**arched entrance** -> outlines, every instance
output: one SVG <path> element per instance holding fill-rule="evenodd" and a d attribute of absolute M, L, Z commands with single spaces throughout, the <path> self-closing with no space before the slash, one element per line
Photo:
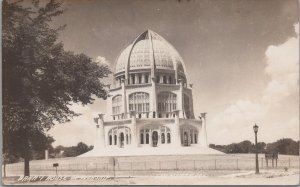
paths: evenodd
<path fill-rule="evenodd" d="M 122 133 L 124 132 L 120 133 L 120 147 L 124 147 L 124 133 Z"/>
<path fill-rule="evenodd" d="M 152 143 L 153 147 L 157 147 L 158 139 L 158 132 L 157 131 L 153 131 L 152 136 Z"/>

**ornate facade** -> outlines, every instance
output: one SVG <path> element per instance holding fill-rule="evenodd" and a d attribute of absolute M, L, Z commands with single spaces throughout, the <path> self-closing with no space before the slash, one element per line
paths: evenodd
<path fill-rule="evenodd" d="M 173 46 L 158 34 L 150 30 L 147 30 L 136 38 L 130 45 L 123 50 L 117 59 L 114 69 L 113 83 L 110 89 L 109 97 L 107 101 L 107 114 L 104 116 L 109 119 L 104 120 L 102 113 L 95 119 L 96 125 L 96 134 L 94 150 L 103 150 L 103 148 L 116 149 L 134 147 L 141 149 L 146 147 L 150 147 L 154 149 L 160 147 L 207 147 L 206 122 L 205 113 L 200 114 L 199 118 L 195 119 L 193 107 L 192 84 L 188 84 L 188 82 L 185 66 L 182 58 Z"/>

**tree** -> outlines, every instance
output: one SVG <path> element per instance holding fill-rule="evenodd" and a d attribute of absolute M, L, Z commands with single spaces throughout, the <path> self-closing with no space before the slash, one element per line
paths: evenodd
<path fill-rule="evenodd" d="M 289 138 L 283 138 L 273 143 L 267 144 L 267 152 L 271 153 L 288 154 L 295 155 L 299 155 L 299 141 L 297 142 Z"/>
<path fill-rule="evenodd" d="M 2 4 L 3 11 L 2 15 L 3 19 L 2 41 L 3 45 L 3 89 L 3 152 L 10 154 L 18 154 L 24 158 L 24 175 L 29 177 L 29 166 L 30 152 L 33 148 L 35 139 L 32 137 L 40 137 L 56 123 L 62 123 L 68 121 L 73 117 L 79 115 L 69 109 L 69 106 L 73 103 L 81 103 L 84 105 L 94 102 L 93 96 L 100 98 L 106 99 L 107 95 L 106 86 L 99 80 L 111 73 L 107 65 L 99 65 L 90 58 L 83 54 L 74 54 L 73 52 L 65 51 L 61 42 L 58 42 L 58 34 L 65 26 L 51 29 L 50 24 L 53 18 L 62 14 L 61 3 L 51 0 L 42 7 L 38 0 L 33 0 L 31 4 L 19 1 L 11 2 L 4 0 Z"/>
<path fill-rule="evenodd" d="M 77 153 L 77 155 L 80 155 L 89 151 L 89 147 L 84 143 L 83 142 L 79 142 L 77 145 L 76 149 Z"/>

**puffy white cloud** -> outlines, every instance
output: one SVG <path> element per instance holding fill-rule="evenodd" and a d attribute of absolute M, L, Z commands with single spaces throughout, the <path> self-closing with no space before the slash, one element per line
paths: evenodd
<path fill-rule="evenodd" d="M 272 45 L 268 47 L 266 51 L 267 65 L 265 70 L 266 74 L 270 76 L 271 80 L 264 91 L 263 96 L 263 101 L 267 103 L 275 103 L 279 102 L 290 95 L 300 92 L 298 90 L 299 63 L 299 22 L 295 26 L 295 31 L 298 35 L 295 37 L 289 38 L 286 42 L 280 45 L 276 46 Z"/>
<path fill-rule="evenodd" d="M 217 114 L 211 121 L 208 118 L 208 126 L 207 126 L 209 134 L 209 141 L 219 144 L 226 144 L 239 141 L 242 141 L 246 139 L 251 139 L 253 135 L 252 131 L 252 127 L 254 123 L 259 121 L 261 117 L 265 114 L 265 110 L 264 106 L 260 105 L 259 103 L 253 102 L 249 100 L 238 100 L 237 102 L 229 106 L 223 111 Z M 216 131 L 212 129 L 219 129 Z M 220 137 L 224 137 L 221 140 Z"/>
<path fill-rule="evenodd" d="M 97 56 L 95 62 L 96 62 L 100 65 L 104 65 L 109 66 L 109 62 L 108 61 L 105 57 L 99 56 Z"/>
<path fill-rule="evenodd" d="M 253 101 L 249 100 L 239 100 L 225 108 L 224 110 L 213 117 L 208 123 L 208 131 L 211 130 L 210 135 L 211 136 L 210 141 L 215 143 L 224 144 L 240 141 L 253 138 L 252 126 L 253 126 L 255 122 L 264 122 L 261 131 L 264 135 L 264 139 L 261 141 L 275 141 L 277 138 L 288 137 L 299 139 L 299 118 L 292 116 L 298 114 L 289 114 L 292 118 L 284 119 L 285 123 L 272 120 L 273 117 L 281 114 L 277 114 L 271 112 L 272 107 L 277 106 L 287 98 L 292 95 L 298 96 L 299 90 L 298 80 L 299 72 L 299 23 L 294 25 L 297 36 L 290 38 L 282 44 L 276 46 L 270 45 L 265 52 L 267 67 L 266 65 L 265 72 L 271 79 L 261 94 L 261 99 Z M 223 136 L 223 140 L 219 138 Z"/>

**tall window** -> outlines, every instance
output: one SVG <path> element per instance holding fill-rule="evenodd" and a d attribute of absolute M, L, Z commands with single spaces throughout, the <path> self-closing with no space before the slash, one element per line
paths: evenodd
<path fill-rule="evenodd" d="M 163 132 L 161 135 L 161 143 L 164 144 L 165 142 L 165 134 Z"/>
<path fill-rule="evenodd" d="M 177 106 L 177 98 L 176 94 L 174 94 L 170 92 L 161 92 L 163 93 L 159 93 L 158 98 L 158 111 L 161 112 L 173 112 L 171 111 L 176 110 Z"/>
<path fill-rule="evenodd" d="M 112 145 L 112 135 L 109 135 L 109 145 Z"/>
<path fill-rule="evenodd" d="M 149 77 L 147 73 L 145 76 L 145 83 L 146 83 L 150 82 L 148 81 Z"/>
<path fill-rule="evenodd" d="M 149 144 L 149 133 L 147 133 L 146 136 L 146 144 Z"/>
<path fill-rule="evenodd" d="M 114 114 L 119 114 L 121 113 L 122 101 L 122 97 L 121 95 L 117 95 L 113 97 L 112 100 L 112 104 L 113 114 L 116 115 Z"/>
<path fill-rule="evenodd" d="M 165 76 L 163 76 L 163 83 L 166 84 L 167 84 L 167 77 Z"/>
<path fill-rule="evenodd" d="M 144 134 L 142 132 L 140 135 L 140 143 L 143 144 L 144 144 Z"/>
<path fill-rule="evenodd" d="M 167 143 L 171 143 L 171 137 L 170 133 L 167 133 Z"/>
<path fill-rule="evenodd" d="M 131 84 L 135 84 L 135 75 L 133 73 L 131 76 Z"/>
<path fill-rule="evenodd" d="M 129 110 L 133 110 L 137 112 L 138 113 L 149 112 L 149 94 L 144 92 L 137 92 L 129 95 Z"/>
<path fill-rule="evenodd" d="M 184 109 L 186 117 L 186 118 L 190 119 L 188 118 L 191 118 L 191 114 L 190 107 L 189 98 L 185 93 L 184 96 Z"/>
<path fill-rule="evenodd" d="M 142 75 L 140 73 L 138 76 L 139 80 L 139 84 L 143 83 L 142 82 Z"/>
<path fill-rule="evenodd" d="M 114 135 L 114 145 L 117 145 L 117 135 Z"/>
<path fill-rule="evenodd" d="M 170 75 L 169 80 L 169 84 L 172 84 L 172 77 Z"/>

